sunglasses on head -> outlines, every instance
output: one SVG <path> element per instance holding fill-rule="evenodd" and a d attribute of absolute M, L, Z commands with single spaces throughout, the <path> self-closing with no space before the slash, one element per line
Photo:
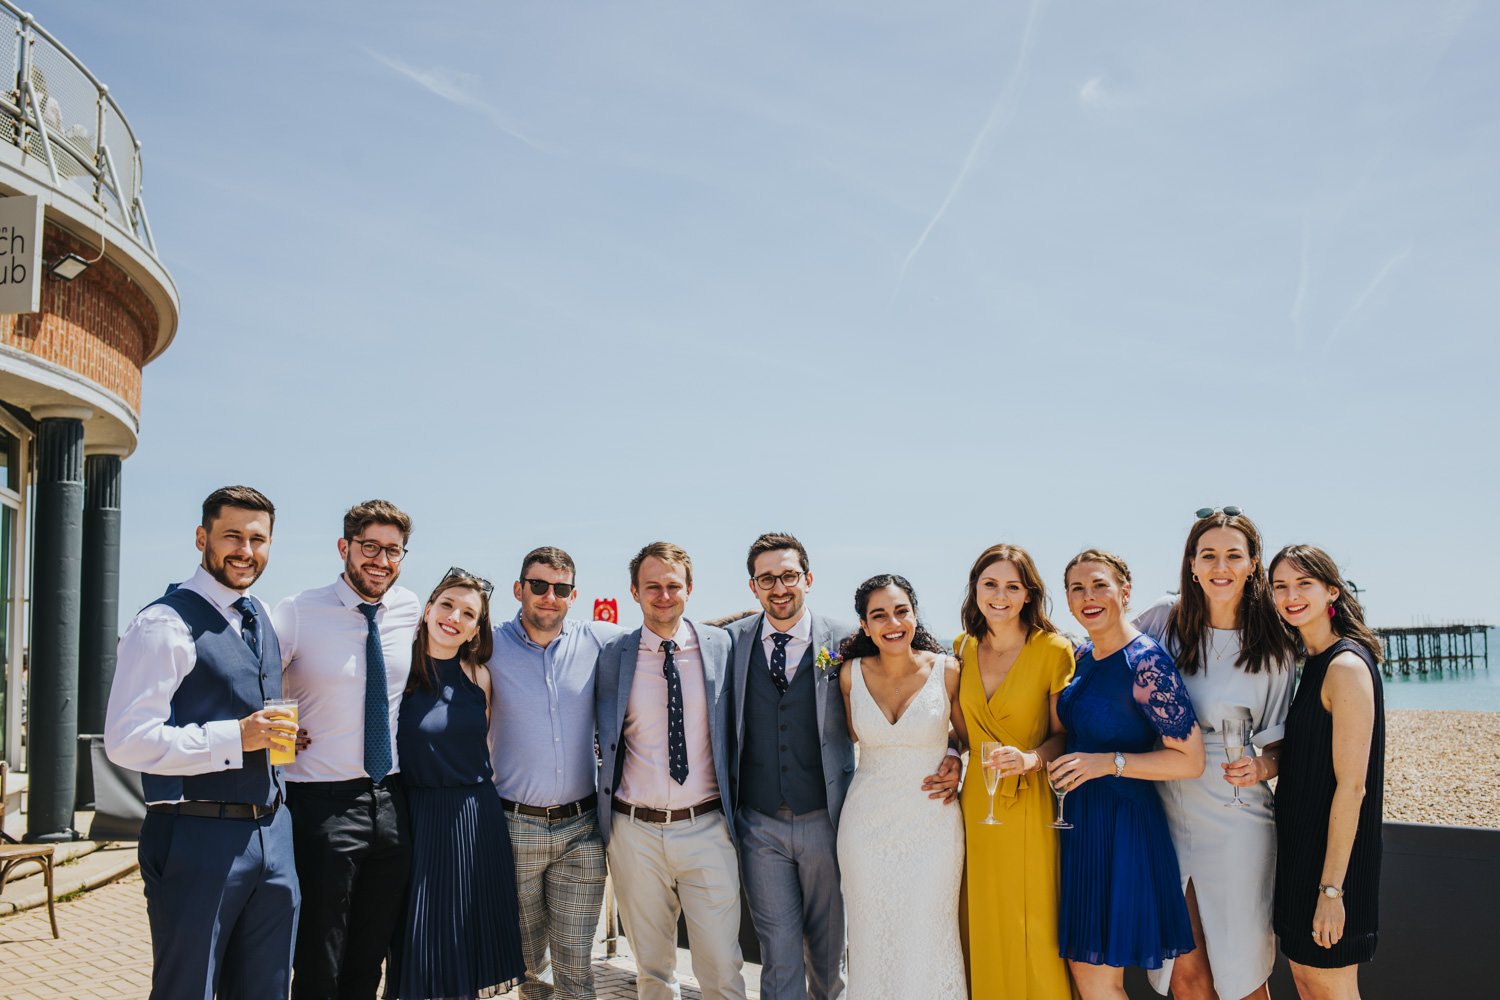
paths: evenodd
<path fill-rule="evenodd" d="M 444 580 L 456 578 L 469 578 L 478 582 L 482 591 L 486 598 L 492 595 L 494 587 L 493 583 L 487 579 L 477 574 L 457 566 L 450 566 L 444 576 Z"/>
<path fill-rule="evenodd" d="M 1215 515 L 1221 513 L 1231 517 L 1243 514 L 1241 507 L 1231 505 L 1220 508 L 1206 507 L 1200 508 L 1196 511 L 1195 515 L 1197 519 L 1204 519 Z"/>
<path fill-rule="evenodd" d="M 533 596 L 544 596 L 550 589 L 558 599 L 567 599 L 575 590 L 575 585 L 571 583 L 556 583 L 534 578 L 526 578 L 519 582 L 526 585 Z"/>

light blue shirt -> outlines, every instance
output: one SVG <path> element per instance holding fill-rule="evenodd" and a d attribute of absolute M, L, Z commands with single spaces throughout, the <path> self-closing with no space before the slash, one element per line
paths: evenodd
<path fill-rule="evenodd" d="M 492 679 L 490 739 L 495 786 L 503 799 L 543 808 L 577 801 L 596 792 L 595 719 L 594 692 L 598 656 L 604 644 L 626 630 L 609 622 L 565 620 L 561 634 L 545 648 L 530 639 L 518 615 L 494 630 L 494 651 L 487 665 Z"/>

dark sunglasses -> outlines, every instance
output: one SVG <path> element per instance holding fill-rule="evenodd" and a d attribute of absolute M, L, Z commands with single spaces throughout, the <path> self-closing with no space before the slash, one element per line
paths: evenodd
<path fill-rule="evenodd" d="M 1195 515 L 1197 519 L 1204 519 L 1220 513 L 1233 517 L 1243 514 L 1241 507 L 1231 505 L 1220 508 L 1204 507 L 1197 510 Z"/>
<path fill-rule="evenodd" d="M 469 578 L 478 582 L 486 599 L 492 595 L 494 588 L 493 582 L 477 574 L 457 566 L 450 566 L 444 576 L 444 581 L 455 578 Z"/>
<path fill-rule="evenodd" d="M 519 581 L 528 586 L 532 595 L 540 597 L 545 595 L 550 589 L 558 599 L 567 599 L 575 590 L 575 585 L 570 583 L 556 583 L 534 578 L 527 578 Z"/>

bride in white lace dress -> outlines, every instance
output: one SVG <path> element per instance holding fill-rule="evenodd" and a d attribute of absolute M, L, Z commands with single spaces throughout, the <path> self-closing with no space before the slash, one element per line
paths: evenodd
<path fill-rule="evenodd" d="M 958 898 L 964 858 L 964 830 L 959 807 L 928 796 L 919 786 L 946 754 L 950 719 L 958 682 L 958 665 L 918 622 L 915 593 L 902 577 L 886 575 L 867 580 L 855 593 L 862 628 L 843 645 L 844 663 L 839 679 L 852 735 L 859 745 L 859 761 L 840 816 L 837 848 L 848 928 L 848 997 L 852 1000 L 965 1000 L 967 993 L 958 924 Z"/>

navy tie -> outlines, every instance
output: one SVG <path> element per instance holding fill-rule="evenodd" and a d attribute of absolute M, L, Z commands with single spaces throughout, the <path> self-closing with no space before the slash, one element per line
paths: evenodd
<path fill-rule="evenodd" d="M 667 683 L 668 703 L 669 774 L 681 786 L 687 779 L 689 771 L 685 733 L 682 686 L 679 673 L 673 656 L 678 646 L 673 640 L 664 640 L 659 647 L 664 654 L 663 673 Z"/>
<path fill-rule="evenodd" d="M 378 783 L 390 773 L 393 764 L 389 724 L 389 709 L 387 687 L 387 674 L 376 617 L 380 604 L 361 603 L 357 606 L 367 619 L 365 703 L 364 734 L 364 766 L 370 778 Z"/>
<path fill-rule="evenodd" d="M 242 619 L 241 636 L 255 658 L 260 660 L 260 642 L 258 618 L 253 601 L 247 596 L 243 596 L 234 602 L 232 606 L 240 615 Z"/>
<path fill-rule="evenodd" d="M 775 632 L 771 636 L 774 646 L 770 662 L 770 668 L 773 680 L 780 694 L 785 694 L 789 686 L 789 682 L 786 670 L 786 647 L 792 637 L 789 633 Z"/>

